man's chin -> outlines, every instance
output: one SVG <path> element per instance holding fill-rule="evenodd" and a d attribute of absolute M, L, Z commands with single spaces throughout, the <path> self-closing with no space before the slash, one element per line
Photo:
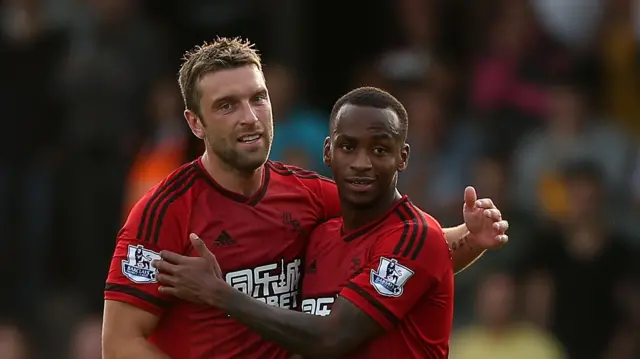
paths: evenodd
<path fill-rule="evenodd" d="M 366 209 L 372 207 L 376 202 L 375 196 L 369 194 L 355 193 L 347 193 L 342 197 L 341 201 L 346 204 L 353 208 L 358 209 Z"/>
<path fill-rule="evenodd" d="M 268 156 L 263 153 L 255 153 L 249 154 L 244 156 L 238 160 L 234 167 L 242 172 L 252 172 L 260 168 L 268 160 Z"/>

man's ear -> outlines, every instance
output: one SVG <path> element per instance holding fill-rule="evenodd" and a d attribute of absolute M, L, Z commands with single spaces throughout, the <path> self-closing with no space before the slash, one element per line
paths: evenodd
<path fill-rule="evenodd" d="M 410 154 L 410 148 L 409 144 L 405 143 L 402 148 L 400 152 L 400 155 L 401 159 L 397 169 L 399 173 L 403 171 L 407 168 Z"/>
<path fill-rule="evenodd" d="M 190 110 L 184 110 L 184 116 L 193 134 L 200 139 L 204 139 L 205 135 L 204 125 L 196 113 Z"/>
<path fill-rule="evenodd" d="M 323 161 L 326 166 L 330 168 L 331 168 L 331 140 L 329 136 L 328 135 L 325 139 L 323 147 Z"/>

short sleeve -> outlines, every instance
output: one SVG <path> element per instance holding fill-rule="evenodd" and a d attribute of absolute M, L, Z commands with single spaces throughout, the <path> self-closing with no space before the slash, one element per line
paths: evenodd
<path fill-rule="evenodd" d="M 379 237 L 370 256 L 370 260 L 360 273 L 349 282 L 342 290 L 340 295 L 354 304 L 378 322 L 384 329 L 391 330 L 416 305 L 423 295 L 437 286 L 443 279 L 447 273 L 453 271 L 451 256 L 444 234 L 439 226 L 421 226 L 406 222 L 404 226 L 387 232 Z"/>
<path fill-rule="evenodd" d="M 171 305 L 171 300 L 158 292 L 157 272 L 151 265 L 151 261 L 161 258 L 158 253 L 162 250 L 168 250 L 179 253 L 184 254 L 187 248 L 180 222 L 180 217 L 174 208 L 163 211 L 162 199 L 150 192 L 137 203 L 131 211 L 125 224 L 119 233 L 110 266 L 105 287 L 105 300 L 112 300 L 125 302 L 157 315 L 161 314 Z"/>

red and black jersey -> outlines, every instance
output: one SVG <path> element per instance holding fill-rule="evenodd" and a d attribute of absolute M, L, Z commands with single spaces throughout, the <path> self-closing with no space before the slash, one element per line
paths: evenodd
<path fill-rule="evenodd" d="M 298 282 L 301 270 L 301 261 L 310 231 L 321 222 L 339 215 L 337 190 L 333 182 L 312 172 L 274 162 L 266 162 L 261 188 L 250 198 L 225 190 L 208 175 L 199 159 L 180 168 L 151 190 L 135 205 L 119 234 L 105 289 L 105 299 L 126 302 L 162 317 L 150 340 L 173 359 L 254 358 L 276 359 L 288 357 L 286 351 L 266 341 L 217 309 L 189 303 L 159 295 L 155 269 L 149 266 L 151 261 L 159 257 L 159 251 L 168 250 L 185 255 L 196 255 L 188 239 L 189 233 L 197 233 L 217 257 L 227 282 L 235 288 L 271 305 L 287 308 L 297 308 Z"/>
<path fill-rule="evenodd" d="M 454 283 L 452 257 L 441 227 L 437 221 L 413 205 L 407 198 L 403 197 L 384 215 L 363 227 L 347 233 L 342 233 L 343 223 L 341 218 L 331 220 L 316 228 L 312 233 L 306 256 L 306 269 L 302 292 L 302 311 L 317 315 L 328 315 L 336 296 L 342 296 L 365 312 L 385 329 L 386 333 L 362 345 L 349 358 L 417 358 L 444 359 L 448 357 L 450 332 L 452 328 Z"/>

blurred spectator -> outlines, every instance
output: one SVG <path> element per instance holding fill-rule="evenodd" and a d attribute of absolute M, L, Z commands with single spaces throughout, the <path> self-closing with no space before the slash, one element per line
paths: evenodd
<path fill-rule="evenodd" d="M 15 0 L 0 3 L 0 106 L 0 117 L 2 128 L 0 136 L 0 239 L 0 273 L 11 273 L 15 265 L 23 265 L 20 277 L 8 277 L 8 287 L 17 288 L 12 293 L 4 295 L 0 302 L 8 301 L 14 315 L 33 321 L 39 319 L 37 296 L 32 294 L 45 292 L 46 260 L 52 247 L 54 187 L 59 162 L 60 146 L 59 134 L 64 124 L 59 104 L 54 99 L 54 76 L 59 57 L 64 50 L 65 38 L 60 29 L 53 27 L 38 0 Z M 0 307 L 0 311 L 5 311 L 7 307 Z"/>
<path fill-rule="evenodd" d="M 634 27 L 640 25 L 640 16 L 638 16 L 639 2 L 630 0 L 616 0 L 606 2 L 606 17 L 602 27 L 601 46 L 604 71 L 604 89 L 605 101 L 613 118 L 622 124 L 624 129 L 629 130 L 636 136 L 640 136 L 640 90 L 640 34 L 636 33 Z"/>
<path fill-rule="evenodd" d="M 548 93 L 543 85 L 544 78 L 561 66 L 564 59 L 547 41 L 538 27 L 527 0 L 498 0 L 493 11 L 484 21 L 488 32 L 482 35 L 485 40 L 484 47 L 479 50 L 479 57 L 473 65 L 470 84 L 471 92 L 470 102 L 474 111 L 473 117 L 477 119 L 481 125 L 489 143 L 498 150 L 510 153 L 517 145 L 522 136 L 537 126 L 546 113 L 549 105 Z"/>
<path fill-rule="evenodd" d="M 8 325 L 0 325 L 0 357 L 3 359 L 28 359 L 28 349 L 26 340 L 21 331 L 16 327 Z"/>
<path fill-rule="evenodd" d="M 533 117 L 540 116 L 545 113 L 547 106 L 547 98 L 544 90 L 538 82 L 552 64 L 548 51 L 540 52 L 544 45 L 543 38 L 537 27 L 527 2 L 523 0 L 508 1 L 502 0 L 498 2 L 497 14 L 493 14 L 494 18 L 487 21 L 488 29 L 485 48 L 474 68 L 472 87 L 472 98 L 475 108 L 485 113 L 506 110 L 515 110 L 518 114 Z"/>
<path fill-rule="evenodd" d="M 566 81 L 562 79 L 552 87 L 549 116 L 543 129 L 535 132 L 524 138 L 514 157 L 514 164 L 516 187 L 516 196 L 522 208 L 553 216 L 565 213 L 569 205 L 565 197 L 565 189 L 562 185 L 560 173 L 561 168 L 567 161 L 584 160 L 593 161 L 603 169 L 604 190 L 609 194 L 621 196 L 620 190 L 625 186 L 630 152 L 629 143 L 616 127 L 593 116 L 584 89 L 572 79 Z"/>
<path fill-rule="evenodd" d="M 571 359 L 601 359 L 620 325 L 622 309 L 615 297 L 619 288 L 630 281 L 629 277 L 632 261 L 636 258 L 633 251 L 605 215 L 607 211 L 604 202 L 603 174 L 597 164 L 590 162 L 577 162 L 567 165 L 564 171 L 563 184 L 567 190 L 568 214 L 557 223 L 539 232 L 527 255 L 528 271 L 539 283 L 548 281 L 552 290 L 546 294 L 531 292 L 525 293 L 526 297 L 547 300 L 547 304 L 528 305 L 528 309 L 539 309 L 534 313 L 527 313 L 534 322 L 545 322 L 548 317 L 551 330 L 566 348 Z M 528 290 L 544 289 L 546 287 L 529 285 Z M 538 308 L 550 310 L 546 314 Z M 542 315 L 546 318 L 534 318 Z"/>
<path fill-rule="evenodd" d="M 115 234 L 120 224 L 124 182 L 130 163 L 144 129 L 148 92 L 153 83 L 166 71 L 167 47 L 157 29 L 140 9 L 140 0 L 87 0 L 86 12 L 77 16 L 71 30 L 71 47 L 61 79 L 61 94 L 68 110 L 68 124 L 65 128 L 65 145 L 67 163 L 65 183 L 68 187 L 64 210 L 70 225 L 66 227 L 69 250 L 65 253 L 79 270 L 73 270 L 72 275 L 83 298 L 101 306 L 101 291 Z"/>
<path fill-rule="evenodd" d="M 629 281 L 619 288 L 617 295 L 618 303 L 623 310 L 622 316 L 623 320 L 621 325 L 618 327 L 613 339 L 607 351 L 606 359 L 635 359 L 640 357 L 640 341 L 637 340 L 640 338 L 640 263 L 636 262 L 632 273 L 628 275 Z"/>
<path fill-rule="evenodd" d="M 454 214 L 455 218 L 447 218 L 451 221 L 458 221 L 461 201 L 461 196 L 470 174 L 468 170 L 476 153 L 480 146 L 479 137 L 465 124 L 445 120 L 445 110 L 432 90 L 423 84 L 416 84 L 400 95 L 402 100 L 406 107 L 411 121 L 408 142 L 411 146 L 410 165 L 400 178 L 400 186 L 402 191 L 410 195 L 413 201 L 421 207 L 433 213 L 443 222 L 448 222 L 443 216 Z"/>
<path fill-rule="evenodd" d="M 604 5 L 602 0 L 533 0 L 532 3 L 542 24 L 544 24 L 547 31 L 566 46 L 576 48 L 584 48 L 592 44 L 598 29 L 599 22 L 602 17 L 602 9 Z"/>
<path fill-rule="evenodd" d="M 298 91 L 297 80 L 291 69 L 282 64 L 270 64 L 265 67 L 265 76 L 269 88 L 274 118 L 275 133 L 270 158 L 277 161 L 282 161 L 288 164 L 304 167 L 326 174 L 327 170 L 322 161 L 322 145 L 328 133 L 328 118 L 301 102 Z"/>
<path fill-rule="evenodd" d="M 157 82 L 152 90 L 148 108 L 149 116 L 152 123 L 151 130 L 137 155 L 136 155 L 125 185 L 125 204 L 123 213 L 126 217 L 135 203 L 151 188 L 162 180 L 173 171 L 189 160 L 189 143 L 190 135 L 188 127 L 182 117 L 182 104 L 177 85 L 173 79 L 166 79 Z"/>
<path fill-rule="evenodd" d="M 437 1 L 430 0 L 426 1 L 416 0 L 400 0 L 394 2 L 395 14 L 400 30 L 399 42 L 388 51 L 382 54 L 379 60 L 378 70 L 386 78 L 394 81 L 419 80 L 425 78 L 436 55 L 437 50 L 439 11 L 439 5 Z"/>
<path fill-rule="evenodd" d="M 562 348 L 550 335 L 531 325 L 516 320 L 515 315 L 517 299 L 516 285 L 510 275 L 499 273 L 494 273 L 484 278 L 481 283 L 478 292 L 476 305 L 478 324 L 467 327 L 455 333 L 451 343 L 450 359 L 477 359 L 484 358 L 507 359 L 560 359 L 565 358 Z"/>
<path fill-rule="evenodd" d="M 71 340 L 71 352 L 70 359 L 102 359 L 101 346 L 102 318 L 98 317 L 88 317 L 81 321 L 76 327 Z"/>

